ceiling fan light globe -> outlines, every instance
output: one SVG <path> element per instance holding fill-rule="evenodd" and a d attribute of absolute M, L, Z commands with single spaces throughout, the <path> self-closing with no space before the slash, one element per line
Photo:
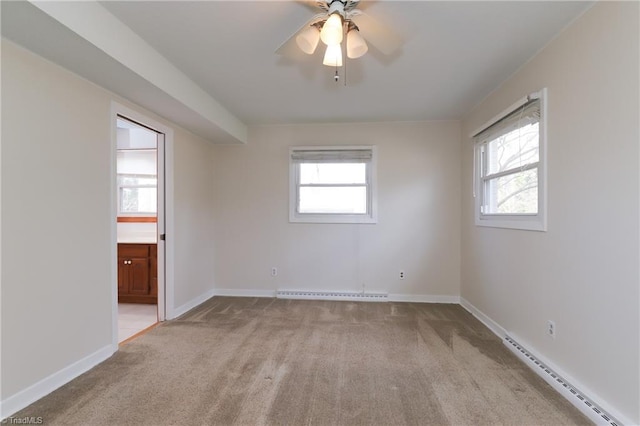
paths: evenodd
<path fill-rule="evenodd" d="M 339 13 L 335 13 L 330 16 L 324 24 L 320 33 L 320 38 L 327 46 L 339 44 L 343 41 L 343 25 L 342 18 Z"/>
<path fill-rule="evenodd" d="M 342 50 L 340 44 L 336 44 L 327 46 L 324 57 L 323 61 L 323 65 L 335 67 L 342 67 Z"/>
<path fill-rule="evenodd" d="M 357 30 L 353 29 L 347 33 L 347 41 L 346 45 L 347 51 L 347 56 L 352 59 L 358 58 L 364 55 L 368 50 L 368 46 L 364 39 Z"/>
<path fill-rule="evenodd" d="M 313 54 L 319 42 L 320 37 L 320 33 L 318 29 L 314 26 L 310 26 L 296 36 L 296 42 L 299 48 L 305 53 L 310 55 Z"/>

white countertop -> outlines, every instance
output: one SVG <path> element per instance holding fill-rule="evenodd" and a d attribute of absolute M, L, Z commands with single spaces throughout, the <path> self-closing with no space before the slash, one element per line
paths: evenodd
<path fill-rule="evenodd" d="M 156 238 L 152 237 L 140 236 L 136 237 L 132 236 L 128 236 L 126 237 L 118 238 L 118 243 L 139 244 L 156 244 L 157 242 Z"/>

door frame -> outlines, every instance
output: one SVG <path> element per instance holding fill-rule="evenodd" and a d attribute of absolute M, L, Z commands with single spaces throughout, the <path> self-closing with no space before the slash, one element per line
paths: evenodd
<path fill-rule="evenodd" d="M 172 128 L 118 102 L 112 101 L 110 115 L 111 145 L 111 233 L 111 267 L 112 311 L 112 341 L 114 352 L 118 350 L 118 319 L 117 246 L 117 189 L 116 180 L 117 144 L 117 122 L 118 115 L 140 124 L 158 133 L 158 218 L 157 222 L 158 274 L 158 320 L 162 321 L 173 318 L 174 294 L 174 261 L 173 226 L 174 208 L 173 185 L 173 154 L 174 132 Z M 160 240 L 160 234 L 165 234 L 165 240 Z M 164 150 L 160 145 L 164 138 Z"/>

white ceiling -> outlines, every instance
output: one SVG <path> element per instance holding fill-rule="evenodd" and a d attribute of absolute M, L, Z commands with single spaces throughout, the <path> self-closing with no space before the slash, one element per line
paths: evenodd
<path fill-rule="evenodd" d="M 403 49 L 389 57 L 372 48 L 363 58 L 347 61 L 347 77 L 336 84 L 333 80 L 334 69 L 322 65 L 322 48 L 311 56 L 295 51 L 285 57 L 274 54 L 276 48 L 316 13 L 308 4 L 292 1 L 157 1 L 105 1 L 100 4 L 131 29 L 244 124 L 460 119 L 593 3 L 574 1 L 489 1 L 363 1 L 360 6 L 370 15 L 394 28 L 404 39 Z M 54 37 L 46 31 L 35 32 L 23 23 L 12 25 L 3 6 L 3 35 L 43 55 L 56 48 L 36 39 Z M 107 81 L 104 85 L 117 92 L 118 81 Z M 53 60 L 73 53 L 48 56 Z M 5 31 L 5 23 L 13 28 Z"/>

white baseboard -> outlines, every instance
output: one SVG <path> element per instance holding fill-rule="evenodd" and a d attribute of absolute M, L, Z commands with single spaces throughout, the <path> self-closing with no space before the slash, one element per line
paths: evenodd
<path fill-rule="evenodd" d="M 388 301 L 393 302 L 425 303 L 459 304 L 459 296 L 440 295 L 426 295 L 404 294 L 388 294 Z"/>
<path fill-rule="evenodd" d="M 276 291 L 276 297 L 283 299 L 306 300 L 320 300 L 343 301 L 385 302 L 388 302 L 388 295 L 384 293 L 358 292 L 350 291 L 320 291 L 298 290 L 281 290 Z"/>
<path fill-rule="evenodd" d="M 180 306 L 167 313 L 167 319 L 174 319 L 180 316 L 199 305 L 203 303 L 215 295 L 216 295 L 216 290 L 210 290 L 203 294 Z"/>
<path fill-rule="evenodd" d="M 577 408 L 586 416 L 597 425 L 632 425 L 632 422 L 624 417 L 595 393 L 587 388 L 574 378 L 555 365 L 543 356 L 537 353 L 510 332 L 508 337 L 521 348 L 539 361 L 539 364 L 537 364 L 516 348 L 506 338 L 502 341 L 511 351 L 557 391 Z M 581 394 L 583 398 L 577 397 L 575 393 L 571 392 L 571 387 L 577 394 Z M 609 421 L 602 417 L 603 414 L 608 415 Z M 563 386 L 560 381 L 564 382 L 568 386 Z M 589 406 L 592 402 L 597 407 Z M 585 403 L 585 399 L 589 401 L 589 404 Z M 556 377 L 552 376 L 552 372 Z"/>
<path fill-rule="evenodd" d="M 243 289 L 215 289 L 213 293 L 217 296 L 242 297 L 261 297 L 272 298 L 276 296 L 276 290 L 265 290 Z"/>
<path fill-rule="evenodd" d="M 80 360 L 45 378 L 23 390 L 1 401 L 0 402 L 0 419 L 4 419 L 9 416 L 28 406 L 39 399 L 45 396 L 79 376 L 105 360 L 112 356 L 114 352 L 113 346 L 110 344 Z"/>
<path fill-rule="evenodd" d="M 437 295 L 425 295 L 403 294 L 388 294 L 384 301 L 399 302 L 428 303 L 436 303 L 457 304 L 461 302 L 459 296 Z M 221 296 L 244 297 L 277 297 L 277 291 L 273 290 L 232 289 L 215 289 L 215 296 Z M 316 297 L 304 297 L 304 299 L 323 300 L 338 300 L 334 297 L 324 298 L 320 295 Z M 359 299 L 345 297 L 344 300 L 361 300 Z"/>
<path fill-rule="evenodd" d="M 460 297 L 460 305 L 475 317 L 479 320 L 501 339 L 503 339 L 508 334 L 506 330 L 493 320 L 478 309 L 468 301 L 462 297 Z"/>
<path fill-rule="evenodd" d="M 634 423 L 624 416 L 617 410 L 598 396 L 596 393 L 585 387 L 581 383 L 553 364 L 544 357 L 527 347 L 527 342 L 524 342 L 512 333 L 508 333 L 504 328 L 461 296 L 459 304 L 479 320 L 501 339 L 506 342 L 505 338 L 509 336 L 528 352 L 544 364 L 556 374 L 577 389 L 581 391 L 582 395 L 605 410 L 619 422 L 618 425 L 633 425 Z M 592 421 L 599 425 L 611 425 L 584 404 L 566 389 L 560 385 L 547 374 L 543 374 L 540 368 L 534 368 L 534 371 L 538 374 L 563 396 L 566 399 L 575 406 Z M 528 366 L 532 368 L 532 363 L 510 345 L 505 343 L 509 349 L 513 351 Z"/>

